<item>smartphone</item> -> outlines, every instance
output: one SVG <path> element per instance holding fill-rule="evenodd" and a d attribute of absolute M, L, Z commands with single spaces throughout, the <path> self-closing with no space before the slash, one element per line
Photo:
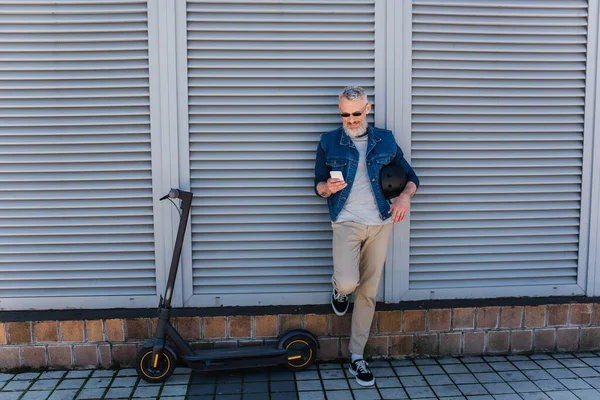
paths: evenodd
<path fill-rule="evenodd" d="M 341 180 L 344 181 L 344 179 L 343 175 L 341 171 L 330 171 L 330 177 L 332 178 L 336 178 Z"/>

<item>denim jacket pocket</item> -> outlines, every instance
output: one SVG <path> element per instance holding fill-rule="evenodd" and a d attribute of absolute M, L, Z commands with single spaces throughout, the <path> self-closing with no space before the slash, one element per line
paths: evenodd
<path fill-rule="evenodd" d="M 346 158 L 327 158 L 326 163 L 326 165 L 330 167 L 331 170 L 336 171 L 344 171 L 348 161 Z"/>
<path fill-rule="evenodd" d="M 393 155 L 389 155 L 388 154 L 384 155 L 377 155 L 375 159 L 375 162 L 382 165 L 387 165 L 392 161 L 393 157 Z"/>

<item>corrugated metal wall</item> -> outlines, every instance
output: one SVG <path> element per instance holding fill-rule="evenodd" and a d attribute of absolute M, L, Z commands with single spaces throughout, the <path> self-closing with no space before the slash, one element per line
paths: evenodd
<path fill-rule="evenodd" d="M 190 0 L 188 7 L 189 124 L 190 138 L 191 185 L 196 197 L 192 219 L 193 241 L 193 277 L 194 295 L 204 295 L 207 304 L 214 304 L 213 297 L 227 298 L 230 294 L 232 304 L 280 304 L 321 302 L 331 290 L 331 235 L 326 203 L 315 196 L 312 187 L 316 146 L 320 135 L 340 125 L 337 95 L 346 84 L 362 84 L 372 95 L 374 86 L 374 0 L 309 2 L 297 1 L 210 2 Z M 319 298 L 309 295 L 315 292 L 323 293 Z"/>
<path fill-rule="evenodd" d="M 5 1 L 0 4 L 0 298 L 51 297 L 39 302 L 39 308 L 48 308 L 58 304 L 51 298 L 105 296 L 155 294 L 155 279 L 149 112 L 149 92 L 146 1 L 93 1 L 11 2 Z M 102 307 L 103 299 L 94 303 Z"/>
<path fill-rule="evenodd" d="M 413 1 L 412 160 L 422 179 L 423 187 L 415 198 L 411 219 L 410 289 L 423 289 L 493 287 L 504 288 L 518 286 L 546 286 L 550 295 L 553 287 L 575 283 L 577 279 L 584 122 L 584 105 L 586 70 L 587 6 L 585 1 L 543 1 L 531 0 L 520 2 L 492 1 L 419 1 Z"/>

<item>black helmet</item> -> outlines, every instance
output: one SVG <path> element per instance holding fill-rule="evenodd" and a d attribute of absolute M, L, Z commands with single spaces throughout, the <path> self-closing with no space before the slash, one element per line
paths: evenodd
<path fill-rule="evenodd" d="M 380 172 L 380 184 L 384 197 L 388 200 L 399 196 L 406 186 L 407 178 L 405 171 L 398 165 L 389 164 L 383 166 Z"/>

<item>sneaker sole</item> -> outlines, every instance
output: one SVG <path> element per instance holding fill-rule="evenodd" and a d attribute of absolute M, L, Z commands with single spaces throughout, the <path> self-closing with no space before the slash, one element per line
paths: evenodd
<path fill-rule="evenodd" d="M 360 385 L 365 387 L 372 386 L 375 384 L 375 378 L 374 378 L 370 381 L 359 380 L 359 379 L 356 372 L 350 367 L 349 366 L 349 371 L 355 378 L 357 383 Z"/>
<path fill-rule="evenodd" d="M 338 312 L 333 303 L 333 299 L 331 296 L 330 301 L 330 303 L 334 312 L 337 316 L 344 316 L 346 314 L 349 307 L 346 307 L 346 310 L 343 312 L 342 313 Z"/>

